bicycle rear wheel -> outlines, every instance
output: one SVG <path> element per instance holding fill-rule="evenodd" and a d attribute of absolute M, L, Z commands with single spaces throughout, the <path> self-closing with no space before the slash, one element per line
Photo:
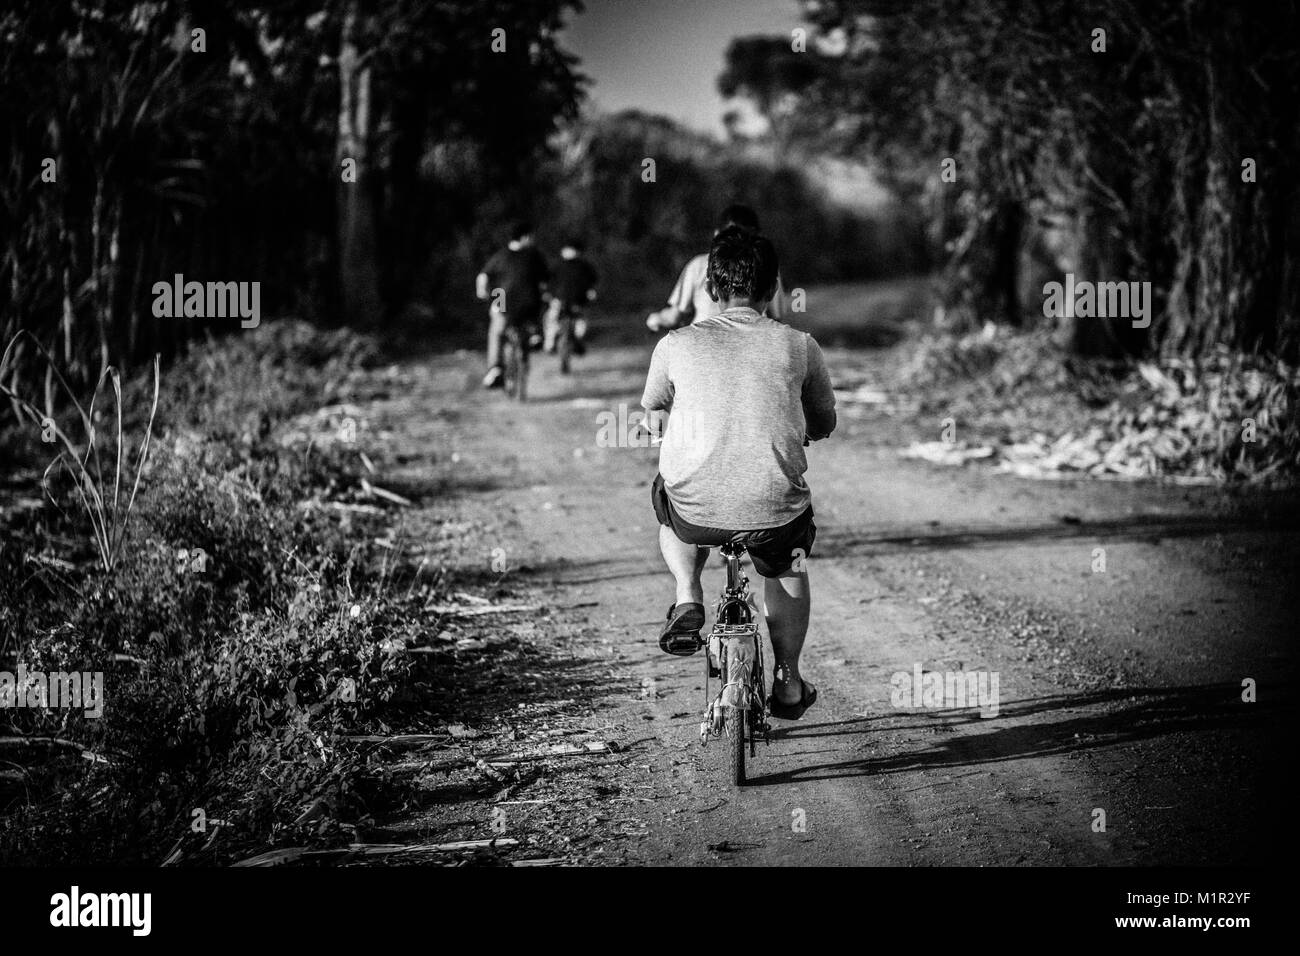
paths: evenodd
<path fill-rule="evenodd" d="M 746 780 L 745 771 L 745 759 L 747 711 L 733 706 L 725 706 L 724 711 L 724 727 L 727 744 L 727 773 L 734 786 L 743 786 Z"/>
<path fill-rule="evenodd" d="M 527 368 L 527 358 L 524 341 L 516 330 L 512 329 L 507 332 L 503 343 L 504 359 L 504 385 L 507 395 L 521 402 L 525 400 Z"/>
<path fill-rule="evenodd" d="M 519 366 L 514 393 L 514 398 L 521 403 L 526 400 L 526 392 L 529 364 L 528 358 L 523 346 L 519 350 Z"/>
<path fill-rule="evenodd" d="M 560 319 L 559 339 L 557 346 L 561 374 L 568 375 L 571 371 L 571 358 L 573 350 L 573 319 L 565 317 Z"/>

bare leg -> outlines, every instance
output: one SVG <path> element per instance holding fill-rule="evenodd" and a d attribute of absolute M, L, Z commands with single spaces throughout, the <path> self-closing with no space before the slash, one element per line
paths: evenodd
<path fill-rule="evenodd" d="M 764 578 L 764 590 L 766 619 L 773 646 L 775 663 L 773 693 L 776 700 L 784 704 L 798 703 L 802 697 L 802 688 L 799 670 L 799 658 L 807 633 L 810 609 L 810 590 L 807 572 L 790 570 L 776 578 Z"/>
<path fill-rule="evenodd" d="M 489 312 L 490 318 L 488 331 L 487 350 L 487 364 L 489 369 L 499 367 L 500 363 L 501 342 L 506 328 L 506 316 L 493 305 Z"/>
<path fill-rule="evenodd" d="M 710 550 L 680 541 L 671 529 L 661 525 L 659 537 L 661 550 L 666 563 L 676 582 L 676 596 L 675 600 L 676 604 L 691 603 L 703 604 L 703 592 L 701 580 L 701 574 Z"/>
<path fill-rule="evenodd" d="M 544 350 L 549 353 L 555 350 L 559 328 L 559 316 L 561 309 L 561 303 L 559 299 L 552 299 L 548 306 L 544 315 Z"/>

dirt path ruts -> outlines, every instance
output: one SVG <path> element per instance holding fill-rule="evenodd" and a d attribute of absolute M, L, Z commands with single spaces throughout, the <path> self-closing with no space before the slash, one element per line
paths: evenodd
<path fill-rule="evenodd" d="M 1294 674 L 1293 627 L 1298 534 L 1289 523 L 1262 524 L 1214 497 L 1151 486 L 1028 482 L 973 469 L 944 471 L 899 460 L 866 425 L 846 415 L 836 436 L 811 448 L 809 477 L 821 531 L 810 567 L 815 601 L 804 670 L 820 689 L 820 701 L 800 723 L 774 722 L 779 731 L 751 764 L 751 785 L 740 792 L 721 785 L 721 747 L 697 744 L 703 663 L 662 656 L 653 640 L 672 591 L 657 550 L 647 491 L 658 453 L 652 448 L 598 448 L 598 413 L 636 407 L 649 344 L 593 352 L 566 381 L 546 356 L 535 362 L 530 403 L 522 407 L 477 389 L 479 358 L 463 354 L 422 361 L 418 392 L 375 406 L 400 445 L 430 441 L 420 409 L 457 409 L 438 440 L 456 455 L 465 490 L 450 492 L 504 518 L 501 541 L 520 580 L 553 606 L 591 605 L 555 615 L 557 625 L 610 645 L 611 663 L 649 692 L 608 701 L 608 722 L 631 752 L 649 797 L 637 805 L 641 838 L 619 845 L 622 862 L 673 863 L 967 865 L 1257 862 L 1281 852 L 1269 836 L 1282 769 L 1281 723 L 1295 718 L 1287 683 Z M 975 710 L 899 709 L 891 706 L 890 676 L 920 663 L 928 671 L 998 672 L 1000 712 L 984 719 Z M 1260 703 L 1242 704 L 1238 686 L 1246 675 L 1259 681 Z M 717 557 L 705 573 L 708 600 L 722 587 Z M 1107 572 L 1092 572 L 1095 547 L 1106 547 Z"/>

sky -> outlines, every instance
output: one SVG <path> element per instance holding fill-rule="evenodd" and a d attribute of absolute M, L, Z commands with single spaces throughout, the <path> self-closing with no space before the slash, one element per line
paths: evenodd
<path fill-rule="evenodd" d="M 716 78 L 723 68 L 726 47 L 734 36 L 757 33 L 786 35 L 801 22 L 797 0 L 585 0 L 585 12 L 573 18 L 563 35 L 562 45 L 581 59 L 580 70 L 593 80 L 588 92 L 594 106 L 608 112 L 631 108 L 666 115 L 698 130 L 721 134 L 724 128 L 721 119 L 728 106 L 716 89 Z"/>

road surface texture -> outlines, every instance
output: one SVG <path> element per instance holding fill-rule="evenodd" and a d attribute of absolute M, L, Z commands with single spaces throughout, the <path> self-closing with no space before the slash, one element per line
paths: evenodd
<path fill-rule="evenodd" d="M 658 552 L 648 490 L 658 461 L 654 447 L 601 447 L 601 414 L 636 410 L 653 339 L 634 335 L 634 344 L 595 349 L 564 379 L 550 355 L 535 358 L 529 403 L 521 406 L 480 388 L 481 355 L 460 352 L 411 361 L 412 388 L 363 409 L 397 454 L 387 479 L 418 498 L 404 531 L 417 537 L 468 528 L 454 560 L 477 568 L 495 554 L 510 566 L 504 579 L 545 609 L 532 619 L 511 618 L 513 632 L 572 663 L 575 692 L 592 704 L 591 732 L 618 747 L 619 760 L 588 764 L 572 788 L 532 798 L 527 778 L 496 794 L 445 799 L 387 830 L 393 840 L 509 835 L 550 827 L 563 860 L 628 864 L 1085 865 L 1262 863 L 1284 859 L 1293 844 L 1285 824 L 1290 728 L 1295 724 L 1295 642 L 1300 533 L 1286 496 L 1130 482 L 1023 480 L 977 464 L 952 469 L 898 458 L 903 439 L 889 422 L 844 406 L 835 435 L 808 450 L 819 534 L 809 566 L 814 604 L 803 669 L 821 695 L 802 721 L 773 721 L 778 732 L 750 763 L 750 785 L 737 791 L 724 783 L 722 743 L 698 744 L 704 663 L 662 655 L 655 637 L 674 592 Z M 998 677 L 997 707 L 895 707 L 893 677 L 973 671 Z M 831 348 L 831 369 L 889 361 L 889 352 Z M 715 552 L 704 577 L 709 605 L 722 587 L 723 569 Z M 1254 681 L 1255 702 L 1243 700 L 1245 681 Z"/>

